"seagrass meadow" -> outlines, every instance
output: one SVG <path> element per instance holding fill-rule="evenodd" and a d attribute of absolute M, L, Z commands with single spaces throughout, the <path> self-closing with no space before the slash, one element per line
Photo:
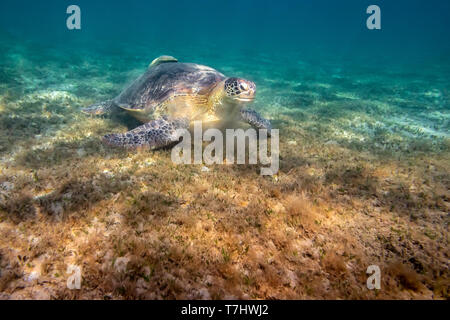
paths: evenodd
<path fill-rule="evenodd" d="M 179 2 L 167 4 L 129 0 L 128 4 L 78 1 L 82 14 L 82 30 L 68 30 L 65 25 L 67 1 L 1 1 L 0 15 L 0 299 L 449 299 L 450 125 L 450 52 L 448 42 L 450 5 L 443 1 L 378 1 L 382 11 L 382 30 L 366 30 L 367 1 L 348 1 L 345 5 L 323 0 L 315 2 L 292 2 L 249 1 L 245 3 Z M 113 148 L 101 143 L 103 134 L 125 132 L 140 124 L 124 112 L 95 118 L 79 111 L 95 102 L 113 98 L 146 70 L 150 61 L 164 53 L 185 61 L 210 66 L 229 76 L 243 77 L 256 83 L 257 91 L 253 106 L 280 131 L 280 169 L 275 176 L 260 176 L 261 165 L 174 165 L 170 148 L 154 151 Z M 381 271 L 381 289 L 368 290 L 366 269 L 377 264 Z M 67 285 L 70 265 L 81 269 L 81 288 L 71 291 Z"/>

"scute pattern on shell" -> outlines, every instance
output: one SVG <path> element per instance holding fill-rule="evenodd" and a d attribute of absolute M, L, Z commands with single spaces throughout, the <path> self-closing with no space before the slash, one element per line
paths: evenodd
<path fill-rule="evenodd" d="M 219 72 L 209 67 L 190 63 L 165 63 L 154 67 L 150 68 L 139 78 L 119 95 L 115 100 L 116 104 L 127 109 L 144 109 L 150 111 L 168 99 L 181 95 L 191 96 L 194 95 L 208 95 L 212 88 L 219 82 L 225 79 L 225 76 Z"/>

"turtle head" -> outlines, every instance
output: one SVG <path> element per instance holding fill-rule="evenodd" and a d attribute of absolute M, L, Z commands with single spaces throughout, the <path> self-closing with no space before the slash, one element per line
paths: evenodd
<path fill-rule="evenodd" d="M 251 81 L 240 78 L 227 78 L 224 83 L 224 87 L 226 98 L 235 102 L 240 102 L 238 103 L 247 102 L 252 102 L 254 99 L 256 91 L 256 85 Z"/>

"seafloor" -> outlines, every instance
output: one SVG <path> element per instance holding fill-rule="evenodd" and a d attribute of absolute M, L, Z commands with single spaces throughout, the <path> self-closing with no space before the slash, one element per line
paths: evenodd
<path fill-rule="evenodd" d="M 193 54 L 189 47 L 177 53 L 143 48 L 75 50 L 4 41 L 0 53 L 0 298 L 197 299 L 322 299 L 449 298 L 449 262 L 448 229 L 450 186 L 449 94 L 450 62 L 444 60 L 407 66 L 373 67 L 344 60 L 332 62 L 317 56 L 306 58 L 293 52 L 268 54 L 217 52 L 212 48 L 205 54 Z M 113 97 L 128 83 L 144 71 L 150 61 L 160 54 L 171 54 L 182 60 L 210 65 L 226 74 L 249 78 L 257 83 L 258 91 L 255 106 L 280 129 L 280 172 L 272 177 L 260 177 L 258 165 L 210 166 L 207 172 L 202 165 L 177 166 L 172 163 L 169 151 L 126 151 L 103 146 L 100 139 L 106 133 L 123 132 L 137 124 L 126 116 L 95 118 L 81 114 L 80 109 L 92 103 Z M 381 289 L 373 291 L 366 288 L 366 270 L 369 265 L 379 265 L 381 269 Z M 82 281 L 80 290 L 67 289 L 68 265 L 81 266 Z"/>

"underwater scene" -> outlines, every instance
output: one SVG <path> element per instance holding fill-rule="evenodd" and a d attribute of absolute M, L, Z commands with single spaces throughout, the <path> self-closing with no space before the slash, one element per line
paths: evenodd
<path fill-rule="evenodd" d="M 172 1 L 2 0 L 0 4 L 0 299 L 422 299 L 449 299 L 450 117 L 450 1 L 321 0 Z M 262 163 L 208 163 L 176 164 L 172 156 L 175 129 L 186 128 L 200 115 L 221 121 L 233 114 L 233 128 L 273 130 L 267 146 L 278 144 L 278 169 L 262 175 Z M 379 271 L 381 277 L 370 282 L 371 270 Z"/>

